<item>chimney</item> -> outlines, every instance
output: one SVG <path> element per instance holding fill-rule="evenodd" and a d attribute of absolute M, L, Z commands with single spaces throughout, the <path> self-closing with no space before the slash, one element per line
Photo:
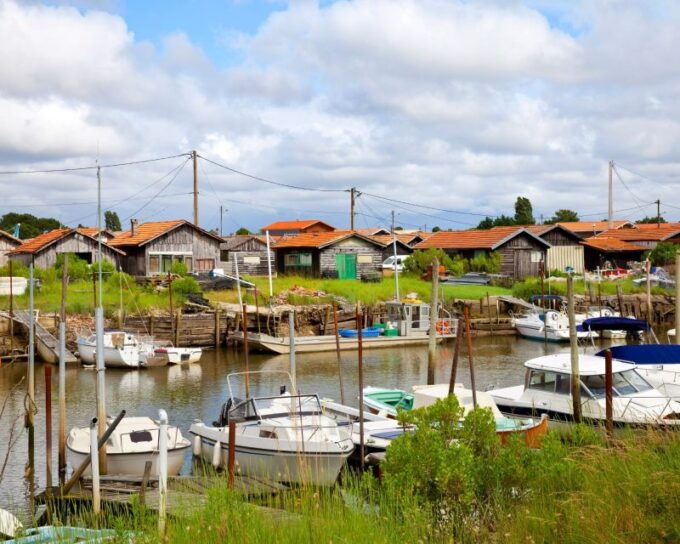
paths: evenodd
<path fill-rule="evenodd" d="M 134 236 L 136 233 L 137 228 L 138 224 L 138 220 L 136 219 L 131 219 L 130 223 L 131 227 L 131 236 Z"/>

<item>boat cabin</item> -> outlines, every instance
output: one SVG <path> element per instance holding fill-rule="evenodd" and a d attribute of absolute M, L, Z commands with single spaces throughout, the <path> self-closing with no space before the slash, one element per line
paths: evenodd
<path fill-rule="evenodd" d="M 399 331 L 399 336 L 407 336 L 415 331 L 424 332 L 429 331 L 430 323 L 430 305 L 422 302 L 402 302 L 386 302 L 386 308 L 387 312 L 386 321 Z"/>

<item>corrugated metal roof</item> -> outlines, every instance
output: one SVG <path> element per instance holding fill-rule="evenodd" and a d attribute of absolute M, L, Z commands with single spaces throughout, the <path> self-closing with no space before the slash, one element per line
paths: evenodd
<path fill-rule="evenodd" d="M 373 243 L 381 247 L 385 245 L 371 237 L 368 237 L 354 231 L 333 231 L 329 232 L 302 233 L 295 236 L 285 237 L 274 245 L 274 249 L 287 248 L 322 248 L 349 237 L 354 236 Z"/>
<path fill-rule="evenodd" d="M 320 220 L 312 219 L 310 220 L 303 220 L 281 221 L 274 222 L 261 228 L 261 232 L 276 230 L 298 230 L 308 228 L 319 223 L 335 230 L 331 225 Z"/>
<path fill-rule="evenodd" d="M 426 239 L 416 245 L 414 249 L 427 249 L 431 248 L 452 249 L 485 249 L 492 250 L 504 242 L 524 232 L 549 247 L 549 244 L 523 227 L 513 226 L 503 226 L 490 229 L 476 229 L 461 231 L 440 231 L 432 234 Z"/>
<path fill-rule="evenodd" d="M 591 237 L 581 242 L 581 244 L 591 247 L 600 251 L 609 252 L 643 251 L 648 249 L 616 238 L 599 235 L 601 236 Z"/>

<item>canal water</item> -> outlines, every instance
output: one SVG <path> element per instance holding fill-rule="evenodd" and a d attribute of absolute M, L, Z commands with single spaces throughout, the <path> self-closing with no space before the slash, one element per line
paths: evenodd
<path fill-rule="evenodd" d="M 205 351 L 200 363 L 143 370 L 106 369 L 106 397 L 108 413 L 114 415 L 124 408 L 131 415 L 145 415 L 156 419 L 159 407 L 167 410 L 171 424 L 178 425 L 187 438 L 189 425 L 198 418 L 210 423 L 217 418 L 221 406 L 228 394 L 227 374 L 244 371 L 243 354 L 234 347 Z M 8 458 L 0 488 L 0 506 L 15 511 L 27 503 L 29 485 L 24 476 L 28 448 L 24 420 L 27 363 L 4 364 L 0 371 L 0 407 L 6 402 L 0 421 L 0 471 L 4 462 L 8 443 L 21 433 Z M 512 336 L 475 337 L 473 346 L 476 383 L 479 390 L 522 383 L 524 378 L 523 362 L 533 357 L 568 349 L 568 345 L 544 344 Z M 409 389 L 412 385 L 427 383 L 427 346 L 368 350 L 364 352 L 364 385 Z M 340 400 L 337 360 L 335 352 L 314 354 L 297 354 L 297 386 L 302 393 L 317 393 L 321 396 Z M 74 426 L 86 426 L 95 414 L 95 372 L 72 363 L 66 370 L 67 402 L 67 430 Z M 44 364 L 36 364 L 36 396 L 37 412 L 35 420 L 36 489 L 40 490 L 45 484 L 45 395 Z M 356 406 L 358 394 L 357 351 L 342 352 L 341 364 L 346 404 Z M 286 380 L 285 374 L 251 374 L 251 389 L 254 394 L 276 395 Z M 250 371 L 287 371 L 290 363 L 287 355 L 250 354 Z M 453 342 L 438 346 L 435 381 L 448 383 L 453 352 Z M 54 365 L 52 378 L 53 418 L 53 475 L 57 478 L 57 439 L 58 419 L 57 404 L 58 370 Z M 457 381 L 470 386 L 467 353 L 463 350 L 460 357 Z M 183 473 L 191 471 L 190 452 L 184 464 Z M 236 384 L 242 388 L 243 380 L 235 380 Z M 235 396 L 243 397 L 242 391 Z"/>

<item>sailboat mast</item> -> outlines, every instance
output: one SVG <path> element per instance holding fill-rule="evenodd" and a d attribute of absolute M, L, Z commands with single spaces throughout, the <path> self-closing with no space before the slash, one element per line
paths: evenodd
<path fill-rule="evenodd" d="M 97 407 L 98 437 L 100 438 L 104 435 L 107 425 L 105 394 L 105 379 L 104 346 L 103 338 L 104 330 L 104 318 L 102 302 L 102 259 L 101 236 L 101 175 L 100 166 L 97 169 L 97 224 L 99 233 L 98 238 L 97 260 L 98 266 L 99 288 L 99 296 L 98 305 L 95 311 L 96 353 L 96 397 Z M 107 470 L 106 455 L 106 447 L 104 444 L 99 452 L 99 466 L 101 474 L 106 474 Z"/>

